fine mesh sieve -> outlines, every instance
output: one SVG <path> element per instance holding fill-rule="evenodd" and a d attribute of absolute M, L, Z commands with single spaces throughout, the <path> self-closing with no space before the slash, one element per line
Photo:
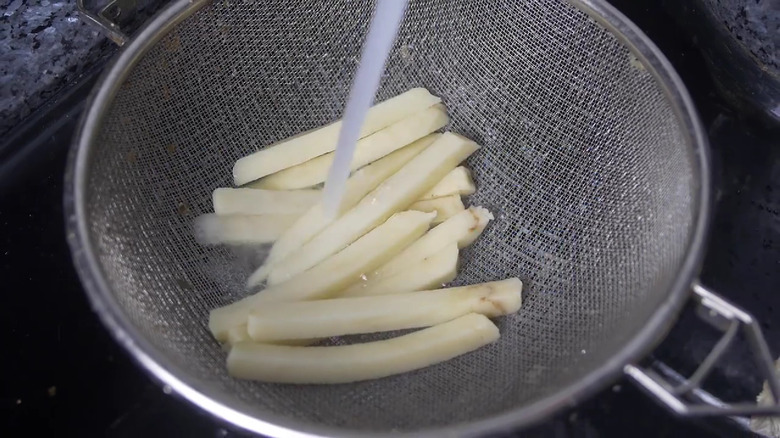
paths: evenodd
<path fill-rule="evenodd" d="M 447 129 L 476 140 L 483 148 L 468 160 L 478 188 L 466 203 L 488 207 L 496 217 L 473 246 L 462 252 L 462 266 L 455 285 L 518 277 L 524 281 L 524 306 L 518 314 L 498 319 L 501 341 L 454 360 L 404 375 L 348 385 L 320 386 L 274 385 L 234 380 L 225 373 L 225 353 L 207 330 L 208 311 L 245 295 L 244 280 L 255 266 L 235 250 L 199 246 L 192 237 L 192 218 L 211 211 L 211 190 L 231 186 L 234 160 L 272 142 L 336 120 L 341 115 L 373 8 L 371 1 L 179 1 L 168 7 L 127 46 L 92 97 L 69 167 L 66 197 L 74 257 L 94 306 L 120 341 L 153 373 L 200 406 L 243 427 L 275 436 L 289 429 L 319 434 L 431 431 L 467 434 L 527 424 L 583 396 L 651 348 L 671 322 L 695 273 L 707 202 L 706 147 L 683 89 L 650 44 L 621 16 L 599 2 L 460 0 L 412 0 L 376 98 L 380 101 L 421 85 L 442 98 L 452 119 Z"/>

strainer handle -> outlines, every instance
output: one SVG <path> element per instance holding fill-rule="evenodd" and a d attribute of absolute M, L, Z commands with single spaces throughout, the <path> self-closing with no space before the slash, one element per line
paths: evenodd
<path fill-rule="evenodd" d="M 89 24 L 97 28 L 117 45 L 122 46 L 128 41 L 128 36 L 122 31 L 116 21 L 135 14 L 137 6 L 136 0 L 112 0 L 96 12 L 91 11 L 86 5 L 84 0 L 77 0 L 77 7 L 82 18 Z"/>
<path fill-rule="evenodd" d="M 693 298 L 697 305 L 697 313 L 699 317 L 723 333 L 720 339 L 690 378 L 669 378 L 678 374 L 665 365 L 656 363 L 656 368 L 665 369 L 666 378 L 650 367 L 640 367 L 636 365 L 627 365 L 624 371 L 635 383 L 673 412 L 685 417 L 719 416 L 753 416 L 780 415 L 780 380 L 765 339 L 758 324 L 752 315 L 699 284 L 694 284 L 693 289 Z M 760 403 L 725 403 L 705 391 L 701 385 L 714 366 L 724 354 L 740 330 L 747 340 L 752 354 L 760 372 L 766 380 L 772 397 Z"/>

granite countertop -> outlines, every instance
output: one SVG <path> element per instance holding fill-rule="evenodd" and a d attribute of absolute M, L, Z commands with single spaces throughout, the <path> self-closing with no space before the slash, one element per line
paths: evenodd
<path fill-rule="evenodd" d="M 36 109 L 113 53 L 117 48 L 96 29 L 83 22 L 78 14 L 75 0 L 12 0 L 0 8 L 0 105 L 0 135 L 4 135 Z"/>
<path fill-rule="evenodd" d="M 4 135 L 42 105 L 115 53 L 116 47 L 97 30 L 83 21 L 78 14 L 75 0 L 7 0 L 0 7 L 0 96 L 0 136 Z M 729 28 L 767 68 L 779 68 L 777 50 L 780 44 L 780 5 L 777 0 L 702 0 Z M 139 0 L 139 23 L 168 0 Z M 107 0 L 90 0 L 103 3 Z"/>
<path fill-rule="evenodd" d="M 764 65 L 769 69 L 780 72 L 780 1 L 776 0 L 706 0 L 705 3 L 717 18 L 734 36 L 739 41 Z"/>

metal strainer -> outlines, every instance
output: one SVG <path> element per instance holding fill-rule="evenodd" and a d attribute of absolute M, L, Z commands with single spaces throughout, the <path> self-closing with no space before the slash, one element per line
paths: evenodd
<path fill-rule="evenodd" d="M 328 386 L 273 385 L 234 380 L 226 374 L 224 352 L 206 329 L 208 311 L 247 294 L 242 284 L 253 267 L 230 249 L 200 247 L 192 237 L 192 218 L 211 210 L 211 190 L 230 186 L 233 161 L 261 146 L 340 118 L 373 8 L 371 3 L 342 0 L 318 1 L 176 0 L 127 44 L 92 95 L 68 167 L 66 197 L 68 235 L 75 261 L 93 305 L 113 334 L 144 366 L 176 392 L 221 418 L 261 434 L 291 436 L 293 431 L 316 435 L 383 433 L 479 434 L 528 425 L 608 384 L 624 370 L 657 394 L 667 385 L 660 378 L 630 364 L 644 356 L 667 331 L 687 297 L 698 268 L 709 205 L 707 146 L 686 91 L 656 48 L 614 9 L 599 1 L 420 0 L 411 2 L 376 98 L 385 99 L 422 85 L 444 100 L 452 119 L 449 129 L 472 138 L 483 147 L 468 162 L 479 189 L 467 202 L 489 208 L 497 217 L 464 256 L 457 285 L 519 277 L 524 281 L 524 306 L 518 315 L 499 319 L 500 342 L 453 360 L 413 373 L 355 384 Z M 713 296 L 698 286 L 700 301 Z M 767 355 L 765 344 L 757 341 L 761 355 Z"/>

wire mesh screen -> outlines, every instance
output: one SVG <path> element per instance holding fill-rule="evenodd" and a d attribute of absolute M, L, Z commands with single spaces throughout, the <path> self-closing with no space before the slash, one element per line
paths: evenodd
<path fill-rule="evenodd" d="M 430 0 L 412 1 L 377 95 L 380 101 L 421 85 L 442 98 L 453 121 L 446 129 L 471 137 L 483 147 L 469 161 L 478 189 L 465 203 L 488 207 L 496 217 L 476 243 L 465 251 L 456 285 L 518 277 L 524 281 L 524 306 L 517 315 L 497 319 L 502 338 L 498 343 L 442 364 L 408 374 L 355 384 L 328 386 L 273 385 L 233 380 L 225 372 L 225 353 L 206 329 L 208 311 L 246 294 L 243 283 L 257 263 L 242 250 L 200 247 L 192 237 L 192 219 L 211 210 L 211 190 L 231 186 L 233 161 L 263 146 L 337 119 L 343 110 L 372 9 L 372 3 L 341 0 L 305 2 L 271 1 L 214 1 L 174 28 L 143 57 L 120 88 L 91 151 L 87 198 L 89 232 L 115 298 L 145 337 L 212 398 L 251 416 L 370 431 L 407 431 L 465 422 L 528 406 L 592 372 L 636 334 L 667 293 L 686 251 L 693 224 L 698 178 L 693 149 L 660 86 L 619 39 L 575 7 L 562 1 Z"/>

